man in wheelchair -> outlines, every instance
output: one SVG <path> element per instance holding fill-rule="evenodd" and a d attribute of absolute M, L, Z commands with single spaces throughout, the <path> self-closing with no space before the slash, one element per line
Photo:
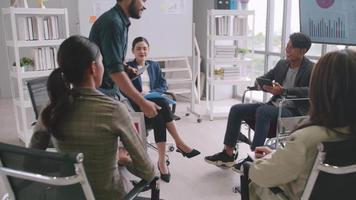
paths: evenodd
<path fill-rule="evenodd" d="M 311 46 L 310 38 L 302 33 L 294 33 L 290 35 L 288 43 L 286 47 L 286 59 L 281 59 L 275 66 L 275 67 L 262 76 L 256 79 L 255 87 L 273 95 L 271 99 L 266 103 L 259 103 L 237 104 L 231 107 L 228 118 L 227 126 L 224 139 L 224 150 L 211 156 L 205 156 L 205 162 L 221 167 L 232 167 L 239 152 L 235 151 L 235 147 L 240 134 L 241 123 L 243 120 L 250 124 L 254 124 L 253 128 L 255 132 L 251 146 L 251 150 L 263 145 L 270 130 L 270 126 L 276 124 L 279 110 L 278 106 L 283 96 L 290 95 L 300 98 L 307 97 L 309 89 L 309 80 L 314 63 L 304 56 Z M 305 115 L 309 110 L 308 102 L 304 102 L 283 104 L 281 116 L 286 117 Z"/>

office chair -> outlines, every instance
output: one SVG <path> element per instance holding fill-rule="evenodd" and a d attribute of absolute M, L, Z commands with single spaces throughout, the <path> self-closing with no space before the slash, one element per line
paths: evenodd
<path fill-rule="evenodd" d="M 43 200 L 47 199 L 54 200 L 71 199 L 82 200 L 95 200 L 94 195 L 87 179 L 83 165 L 84 155 L 81 153 L 68 153 L 50 152 L 36 149 L 32 149 L 3 143 L 0 143 L 0 173 L 7 193 L 1 199 L 11 200 L 15 199 L 20 200 L 25 200 L 30 199 L 37 200 Z M 141 199 L 150 199 L 159 200 L 159 186 L 156 182 L 159 177 L 155 177 L 153 181 L 149 182 L 142 180 L 125 196 L 124 200 Z M 137 197 L 139 193 L 146 188 L 151 189 L 151 198 Z"/>
<path fill-rule="evenodd" d="M 344 199 L 348 199 L 356 197 L 356 192 L 355 188 L 356 180 L 356 157 L 351 153 L 356 152 L 356 138 L 352 138 L 347 140 L 323 142 L 318 145 L 318 152 L 312 169 L 310 173 L 302 195 L 301 200 L 317 200 L 321 199 L 325 200 Z M 253 163 L 247 162 L 243 164 L 243 174 L 240 178 L 241 180 L 241 199 L 245 200 L 249 199 L 249 190 L 248 186 L 249 182 L 248 175 L 248 170 Z M 275 194 L 278 199 L 289 199 L 280 187 L 273 187 L 269 189 Z"/>
<path fill-rule="evenodd" d="M 40 77 L 42 78 L 30 79 L 32 80 L 27 80 L 26 84 L 29 92 L 30 98 L 35 115 L 35 118 L 38 119 L 40 112 L 45 105 L 49 102 L 49 99 L 47 91 L 47 83 L 48 77 Z"/>

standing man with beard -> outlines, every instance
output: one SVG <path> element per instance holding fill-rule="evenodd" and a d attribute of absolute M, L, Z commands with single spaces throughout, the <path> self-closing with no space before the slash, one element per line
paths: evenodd
<path fill-rule="evenodd" d="M 147 0 L 117 0 L 117 4 L 112 8 L 100 16 L 93 25 L 90 32 L 89 39 L 97 44 L 100 48 L 103 59 L 104 69 L 105 67 L 103 82 L 99 89 L 101 91 L 107 95 L 112 97 L 116 97 L 120 98 L 119 88 L 131 99 L 137 104 L 147 117 L 151 118 L 157 115 L 157 109 L 160 109 L 157 105 L 150 101 L 145 100 L 143 96 L 138 92 L 132 84 L 125 71 L 126 66 L 124 62 L 127 49 L 128 37 L 128 31 L 130 24 L 129 18 L 139 19 L 145 9 L 144 4 Z"/>

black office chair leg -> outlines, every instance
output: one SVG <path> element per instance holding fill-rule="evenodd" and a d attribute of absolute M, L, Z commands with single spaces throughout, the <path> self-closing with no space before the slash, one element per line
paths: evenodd
<path fill-rule="evenodd" d="M 156 177 L 155 180 L 152 181 L 150 186 L 151 188 L 151 200 L 159 200 L 160 193 L 160 189 L 159 185 L 158 180 Z"/>

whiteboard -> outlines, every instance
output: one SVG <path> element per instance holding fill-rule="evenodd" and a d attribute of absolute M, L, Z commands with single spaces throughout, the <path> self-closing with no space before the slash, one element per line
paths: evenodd
<path fill-rule="evenodd" d="M 131 48 L 132 40 L 136 37 L 141 36 L 146 37 L 150 44 L 150 49 L 149 58 L 156 58 L 179 57 L 185 57 L 192 56 L 192 44 L 193 0 L 148 0 L 145 4 L 146 10 L 144 10 L 141 19 L 138 20 L 130 18 L 131 24 L 129 31 L 128 49 L 126 58 L 132 58 Z M 117 0 L 79 0 L 78 3 L 80 34 L 88 37 L 92 24 L 90 21 L 90 16 L 98 16 L 114 6 Z"/>

